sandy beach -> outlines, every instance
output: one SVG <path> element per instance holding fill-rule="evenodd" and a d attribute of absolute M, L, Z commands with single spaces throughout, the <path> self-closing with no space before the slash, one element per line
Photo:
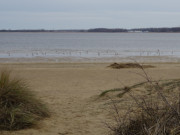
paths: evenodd
<path fill-rule="evenodd" d="M 108 133 L 109 131 L 105 126 L 104 122 L 108 121 L 112 121 L 108 110 L 104 100 L 99 98 L 98 96 L 102 91 L 114 88 L 117 88 L 134 84 L 138 82 L 142 82 L 143 78 L 137 75 L 136 72 L 142 72 L 137 69 L 112 69 L 107 67 L 110 63 L 53 63 L 17 63 L 19 62 L 11 63 L 2 63 L 0 64 L 0 68 L 6 67 L 12 70 L 14 75 L 18 76 L 25 79 L 29 84 L 31 88 L 42 101 L 47 105 L 51 112 L 51 117 L 46 119 L 39 122 L 37 127 L 31 129 L 27 129 L 18 131 L 7 132 L 3 131 L 2 134 L 7 135 L 103 135 Z M 154 79 L 173 79 L 180 78 L 180 63 L 175 62 L 173 63 L 164 63 L 149 63 L 156 67 L 147 69 L 146 68 L 147 73 Z"/>

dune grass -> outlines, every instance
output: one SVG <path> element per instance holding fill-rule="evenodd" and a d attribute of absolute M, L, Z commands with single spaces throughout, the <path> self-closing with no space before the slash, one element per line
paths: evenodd
<path fill-rule="evenodd" d="M 180 135 L 180 79 L 166 80 L 155 81 L 151 80 L 147 74 L 142 66 L 140 66 L 144 74 L 145 82 L 139 83 L 128 87 L 116 89 L 108 90 L 104 91 L 100 96 L 103 96 L 110 92 L 117 92 L 117 96 L 118 94 L 122 99 L 124 94 L 128 94 L 130 96 L 129 100 L 132 100 L 133 106 L 129 107 L 124 115 L 121 114 L 121 110 L 118 106 L 118 102 L 110 98 L 112 102 L 115 114 L 113 114 L 114 121 L 114 125 L 106 123 L 106 126 L 112 131 L 112 135 Z M 135 88 L 139 88 L 143 86 L 145 93 L 141 93 L 141 95 L 135 94 L 135 91 L 131 91 Z"/>
<path fill-rule="evenodd" d="M 127 110 L 125 115 L 124 116 L 120 116 L 119 110 L 117 106 L 115 105 L 118 104 L 114 102 L 114 109 L 116 113 L 115 120 L 116 124 L 112 126 L 107 125 L 109 126 L 107 127 L 112 131 L 112 135 L 180 135 L 180 93 L 178 94 L 177 92 L 177 96 L 170 99 L 168 99 L 164 93 L 164 89 L 158 83 L 154 84 L 151 84 L 152 88 L 154 88 L 156 92 L 156 99 L 154 95 L 148 95 L 141 96 L 141 98 L 130 93 L 129 94 L 132 98 L 135 103 L 135 105 Z"/>
<path fill-rule="evenodd" d="M 128 89 L 129 90 L 126 89 L 127 87 L 117 88 L 112 89 L 103 91 L 99 96 L 101 97 L 106 95 L 107 94 L 111 92 L 121 92 L 125 94 L 125 93 L 129 92 L 130 89 L 131 91 L 131 89 L 139 87 L 147 83 L 148 82 L 142 82 L 138 83 L 134 85 L 128 87 Z"/>
<path fill-rule="evenodd" d="M 31 127 L 35 125 L 36 125 L 37 121 L 50 116 L 48 110 L 43 103 L 37 99 L 33 93 L 29 88 L 27 84 L 21 79 L 16 78 L 12 78 L 9 73 L 12 73 L 6 70 L 2 70 L 0 73 L 0 130 L 17 130 Z"/>
<path fill-rule="evenodd" d="M 123 95 L 136 88 L 147 87 L 147 86 L 149 83 L 148 81 L 144 81 L 144 82 L 137 83 L 131 86 L 124 87 L 120 88 L 116 88 L 108 90 L 106 90 L 102 92 L 101 93 L 99 96 L 102 97 L 108 94 L 109 93 L 113 92 L 117 92 L 117 96 L 120 97 L 124 96 Z M 158 82 L 161 88 L 162 86 L 163 88 L 166 92 L 172 91 L 171 90 L 176 88 L 180 86 L 180 79 L 171 79 L 169 80 L 159 80 Z M 152 83 L 156 83 L 158 81 L 152 81 Z M 149 89 L 147 88 L 146 88 L 147 90 Z"/>

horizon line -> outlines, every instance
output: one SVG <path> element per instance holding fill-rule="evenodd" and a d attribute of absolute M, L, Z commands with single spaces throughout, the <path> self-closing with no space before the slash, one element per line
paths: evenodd
<path fill-rule="evenodd" d="M 168 29 L 175 28 L 180 28 L 180 26 L 176 26 L 172 27 L 144 27 L 130 28 L 123 28 L 113 27 L 115 28 L 102 27 L 88 28 L 83 28 L 85 29 L 81 28 L 77 28 L 63 29 L 53 29 L 39 28 L 29 28 L 31 29 L 27 28 L 15 29 L 8 28 L 4 28 L 0 29 L 2 31 L 3 30 L 7 30 L 11 31 L 16 30 L 40 30 L 44 31 L 42 30 L 48 31 L 49 30 L 53 31 L 62 30 L 84 30 L 99 29 L 121 29 L 126 30 L 141 29 L 150 29 L 154 28 L 152 29 L 165 28 L 170 28 Z"/>

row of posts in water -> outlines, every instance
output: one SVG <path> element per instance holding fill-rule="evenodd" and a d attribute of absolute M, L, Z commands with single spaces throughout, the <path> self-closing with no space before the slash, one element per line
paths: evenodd
<path fill-rule="evenodd" d="M 64 56 L 88 56 L 90 54 L 94 56 L 121 56 L 126 55 L 130 56 L 128 55 L 139 56 L 163 56 L 164 54 L 169 55 L 174 55 L 174 51 L 168 51 L 168 53 L 163 51 L 160 51 L 159 49 L 156 51 L 130 51 L 118 52 L 109 50 L 105 51 L 53 51 L 49 52 L 43 51 L 45 52 L 41 51 L 34 51 L 30 53 L 26 53 L 25 56 L 28 57 L 45 56 L 53 55 L 53 54 L 57 56 L 59 55 Z M 7 52 L 7 56 L 12 56 L 17 53 L 10 52 Z"/>

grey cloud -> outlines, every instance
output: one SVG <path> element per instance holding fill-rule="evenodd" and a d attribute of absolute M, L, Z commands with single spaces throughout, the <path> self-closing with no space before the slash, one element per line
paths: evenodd
<path fill-rule="evenodd" d="M 73 28 L 77 29 L 86 28 L 105 27 L 112 28 L 116 27 L 121 28 L 147 27 L 160 27 L 169 26 L 167 27 L 176 26 L 180 26 L 180 20 L 179 18 L 180 14 L 180 7 L 179 9 L 180 1 L 178 0 L 0 0 L 0 23 L 1 21 L 0 29 L 7 28 L 16 29 L 27 28 L 31 28 L 59 29 L 69 29 Z"/>
<path fill-rule="evenodd" d="M 58 11 L 67 11 L 65 12 L 72 11 L 76 12 L 85 11 L 106 11 L 110 10 L 127 11 L 180 11 L 179 7 L 180 3 L 178 0 L 151 0 L 12 0 L 0 0 L 0 11 L 25 11 L 40 12 L 53 11 L 51 12 Z"/>
<path fill-rule="evenodd" d="M 18 12 L 3 12 L 5 13 L 0 13 L 0 16 L 4 16 L 6 17 L 0 19 L 1 23 L 1 28 L 9 28 L 16 29 L 27 28 L 34 29 L 32 28 L 39 29 L 37 28 L 56 29 L 79 29 L 83 28 L 83 29 L 99 27 L 103 27 L 114 28 L 112 27 L 120 28 L 124 28 L 145 27 L 157 27 L 177 25 L 177 20 L 179 23 L 180 19 L 177 19 L 180 14 L 180 13 L 158 12 L 119 12 L 116 14 L 113 12 L 108 12 L 105 16 L 100 13 L 96 14 L 92 13 L 78 13 L 54 12 L 36 13 L 26 12 L 22 13 Z"/>

